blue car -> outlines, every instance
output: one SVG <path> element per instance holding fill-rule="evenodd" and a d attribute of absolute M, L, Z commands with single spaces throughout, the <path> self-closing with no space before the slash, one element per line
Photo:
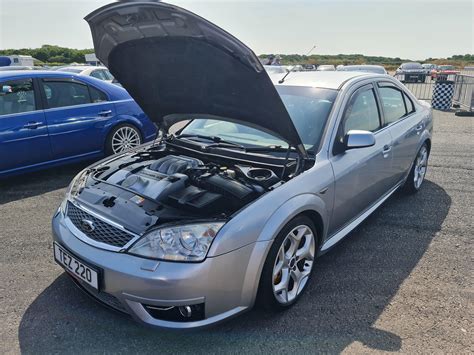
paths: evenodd
<path fill-rule="evenodd" d="M 156 128 L 135 102 L 123 88 L 94 78 L 67 73 L 42 71 L 19 71 L 17 72 L 0 72 L 0 177 L 81 160 L 98 158 L 111 154 L 119 153 L 156 138 Z"/>

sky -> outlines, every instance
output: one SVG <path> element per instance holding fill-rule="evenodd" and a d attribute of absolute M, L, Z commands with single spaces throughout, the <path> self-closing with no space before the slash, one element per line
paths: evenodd
<path fill-rule="evenodd" d="M 455 54 L 474 54 L 474 0 L 307 0 L 239 0 L 169 0 L 173 4 L 181 6 L 202 16 L 231 33 L 245 43 L 257 53 L 304 54 L 316 44 L 315 54 L 359 54 L 418 59 L 448 57 Z M 88 25 L 82 18 L 95 9 L 113 1 L 109 0 L 0 0 L 0 49 L 13 48 L 32 48 L 47 44 L 58 45 L 73 48 L 92 48 L 92 41 Z"/>

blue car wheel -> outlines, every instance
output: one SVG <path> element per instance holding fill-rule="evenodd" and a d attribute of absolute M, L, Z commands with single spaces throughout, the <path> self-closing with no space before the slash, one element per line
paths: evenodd
<path fill-rule="evenodd" d="M 141 145 L 143 141 L 140 131 L 135 126 L 128 124 L 123 124 L 114 128 L 109 135 L 107 139 L 106 146 L 106 152 L 108 155 L 120 153 Z"/>

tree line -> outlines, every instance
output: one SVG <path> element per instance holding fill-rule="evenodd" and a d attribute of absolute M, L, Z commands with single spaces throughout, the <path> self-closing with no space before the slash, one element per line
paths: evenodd
<path fill-rule="evenodd" d="M 411 61 L 412 60 L 396 57 L 370 56 L 366 56 L 362 54 L 349 54 L 327 55 L 314 54 L 309 56 L 294 54 L 288 55 L 280 55 L 281 59 L 281 64 L 285 65 L 306 64 L 332 64 L 337 65 L 341 64 L 345 65 L 354 64 L 369 64 L 382 65 L 388 68 L 398 67 L 401 63 Z M 94 49 L 75 49 L 46 44 L 38 48 L 8 49 L 0 50 L 0 56 L 11 55 L 29 55 L 36 59 L 39 65 L 55 65 L 75 63 L 84 63 L 85 59 L 84 54 L 93 53 Z M 438 64 L 452 64 L 460 67 L 468 65 L 474 65 L 474 54 L 466 54 L 464 55 L 454 55 L 448 58 L 428 58 L 421 62 L 428 62 Z M 262 54 L 259 58 L 267 58 L 270 54 Z"/>
<path fill-rule="evenodd" d="M 33 48 L 11 49 L 0 50 L 0 56 L 15 55 L 29 55 L 36 59 L 39 62 L 36 64 L 60 64 L 81 63 L 85 63 L 85 54 L 94 53 L 94 49 L 75 49 L 51 45 L 44 45 L 39 48 Z"/>

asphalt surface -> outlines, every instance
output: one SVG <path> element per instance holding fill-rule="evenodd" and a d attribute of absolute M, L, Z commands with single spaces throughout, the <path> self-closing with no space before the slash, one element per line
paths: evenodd
<path fill-rule="evenodd" d="M 85 164 L 70 166 L 0 181 L 0 310 L 1 314 L 0 353 L 178 353 L 248 353 L 264 352 L 301 353 L 376 353 L 383 352 L 428 353 L 473 353 L 473 224 L 473 156 L 474 118 L 462 118 L 438 111 L 435 115 L 435 134 L 427 179 L 421 191 L 415 197 L 396 194 L 345 240 L 316 262 L 315 274 L 303 298 L 290 310 L 275 315 L 256 309 L 217 327 L 193 332 L 173 332 L 143 327 L 125 317 L 99 305 L 79 291 L 53 261 L 50 231 L 50 220 L 61 200 L 69 181 Z"/>

